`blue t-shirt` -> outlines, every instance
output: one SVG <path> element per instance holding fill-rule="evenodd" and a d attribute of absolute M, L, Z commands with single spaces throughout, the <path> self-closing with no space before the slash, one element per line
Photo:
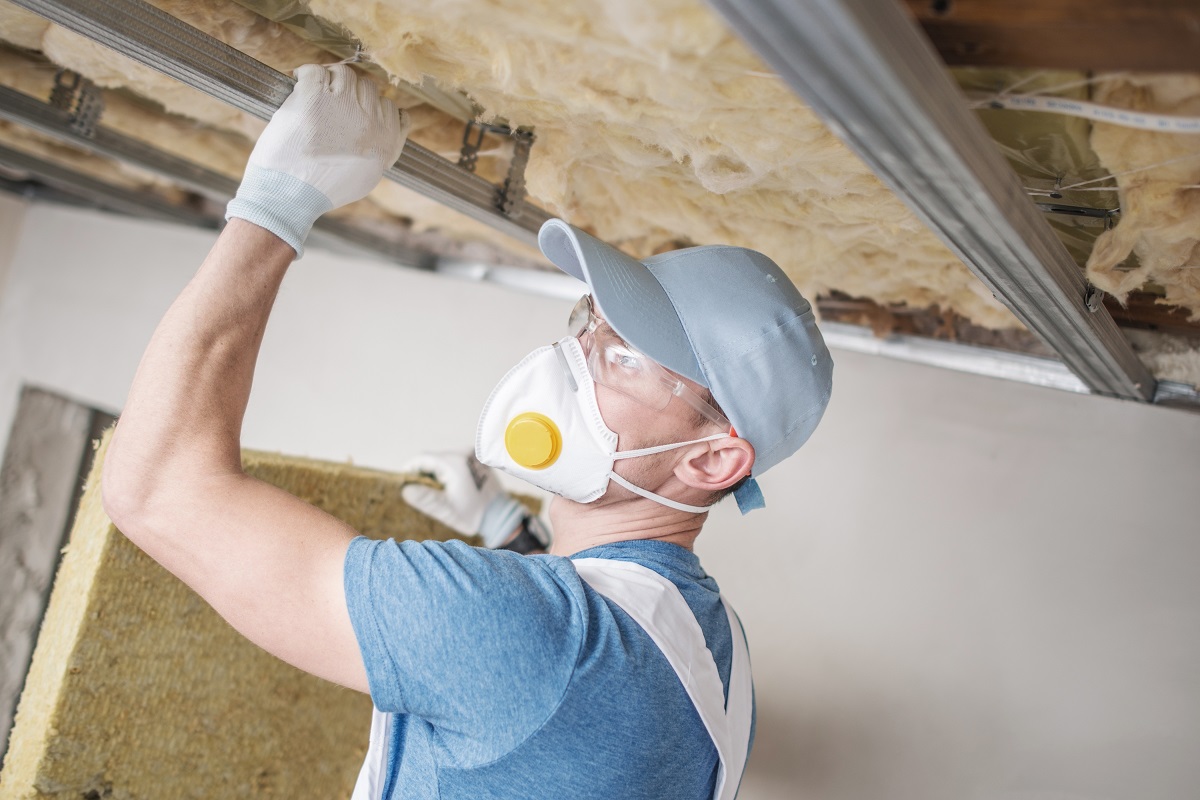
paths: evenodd
<path fill-rule="evenodd" d="M 372 699 L 379 710 L 395 713 L 384 798 L 407 800 L 553 797 L 559 800 L 628 798 L 710 800 L 719 763 L 716 749 L 678 677 L 654 642 L 624 611 L 585 584 L 567 558 L 475 549 L 461 542 L 376 541 L 360 537 L 352 541 L 345 561 L 345 587 L 349 611 L 366 667 Z M 591 548 L 574 556 L 634 561 L 675 583 L 700 624 L 728 695 L 733 641 L 716 582 L 705 574 L 696 556 L 682 547 L 657 541 L 631 541 Z"/>

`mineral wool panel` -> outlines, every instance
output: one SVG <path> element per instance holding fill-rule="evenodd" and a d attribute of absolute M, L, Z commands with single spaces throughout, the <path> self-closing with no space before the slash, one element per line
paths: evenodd
<path fill-rule="evenodd" d="M 198 596 L 132 545 L 104 516 L 99 493 L 101 465 L 90 476 L 42 626 L 0 778 L 0 795 L 9 800 L 54 796 L 107 798 L 348 797 L 365 751 L 371 705 L 368 697 L 307 675 L 265 653 L 239 635 Z M 248 473 L 293 493 L 373 537 L 450 539 L 453 533 L 413 511 L 401 499 L 400 488 L 410 477 L 303 459 L 248 452 L 242 457 Z"/>

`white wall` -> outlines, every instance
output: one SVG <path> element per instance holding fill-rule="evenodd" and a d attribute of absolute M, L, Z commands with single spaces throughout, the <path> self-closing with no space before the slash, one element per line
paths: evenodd
<path fill-rule="evenodd" d="M 759 739 L 742 794 L 743 800 L 790 797 L 877 800 L 1164 800 L 1195 796 L 1200 785 L 1200 428 L 1200 416 L 1039 389 L 845 353 L 836 353 L 835 396 L 826 420 L 804 452 L 762 479 L 769 506 L 742 521 L 732 506 L 717 509 L 699 546 L 703 560 L 738 606 L 751 638 L 760 713 Z M 479 406 L 494 382 L 521 354 L 560 335 L 569 303 L 311 252 L 289 275 L 268 333 L 245 429 L 246 445 L 390 468 L 422 449 L 469 448 Z M 120 406 L 140 353 L 158 317 L 202 258 L 212 235 L 36 204 L 26 216 L 0 312 L 0 426 L 6 433 L 19 384 L 36 383 L 114 410 Z"/>

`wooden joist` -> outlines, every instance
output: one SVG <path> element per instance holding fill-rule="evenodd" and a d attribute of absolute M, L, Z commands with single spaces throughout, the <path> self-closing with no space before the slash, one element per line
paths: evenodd
<path fill-rule="evenodd" d="M 1192 0 L 1144 0 L 1138 3 L 1121 0 L 904 0 L 948 66 L 983 66 L 1086 70 L 1123 70 L 1177 72 L 1200 71 L 1200 5 Z"/>

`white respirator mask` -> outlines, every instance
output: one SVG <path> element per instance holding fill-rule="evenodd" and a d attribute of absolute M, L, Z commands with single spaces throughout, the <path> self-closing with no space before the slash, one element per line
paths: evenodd
<path fill-rule="evenodd" d="M 553 344 L 534 350 L 504 376 L 488 398 L 481 413 L 475 447 L 478 460 L 566 499 L 588 504 L 605 494 L 610 479 L 632 492 L 671 508 L 692 513 L 705 513 L 710 509 L 674 501 L 632 484 L 614 472 L 615 460 L 649 455 L 731 436 L 725 432 L 695 440 L 621 452 L 617 452 L 618 436 L 605 423 L 600 413 L 594 384 L 583 349 L 576 337 L 568 336 Z"/>

